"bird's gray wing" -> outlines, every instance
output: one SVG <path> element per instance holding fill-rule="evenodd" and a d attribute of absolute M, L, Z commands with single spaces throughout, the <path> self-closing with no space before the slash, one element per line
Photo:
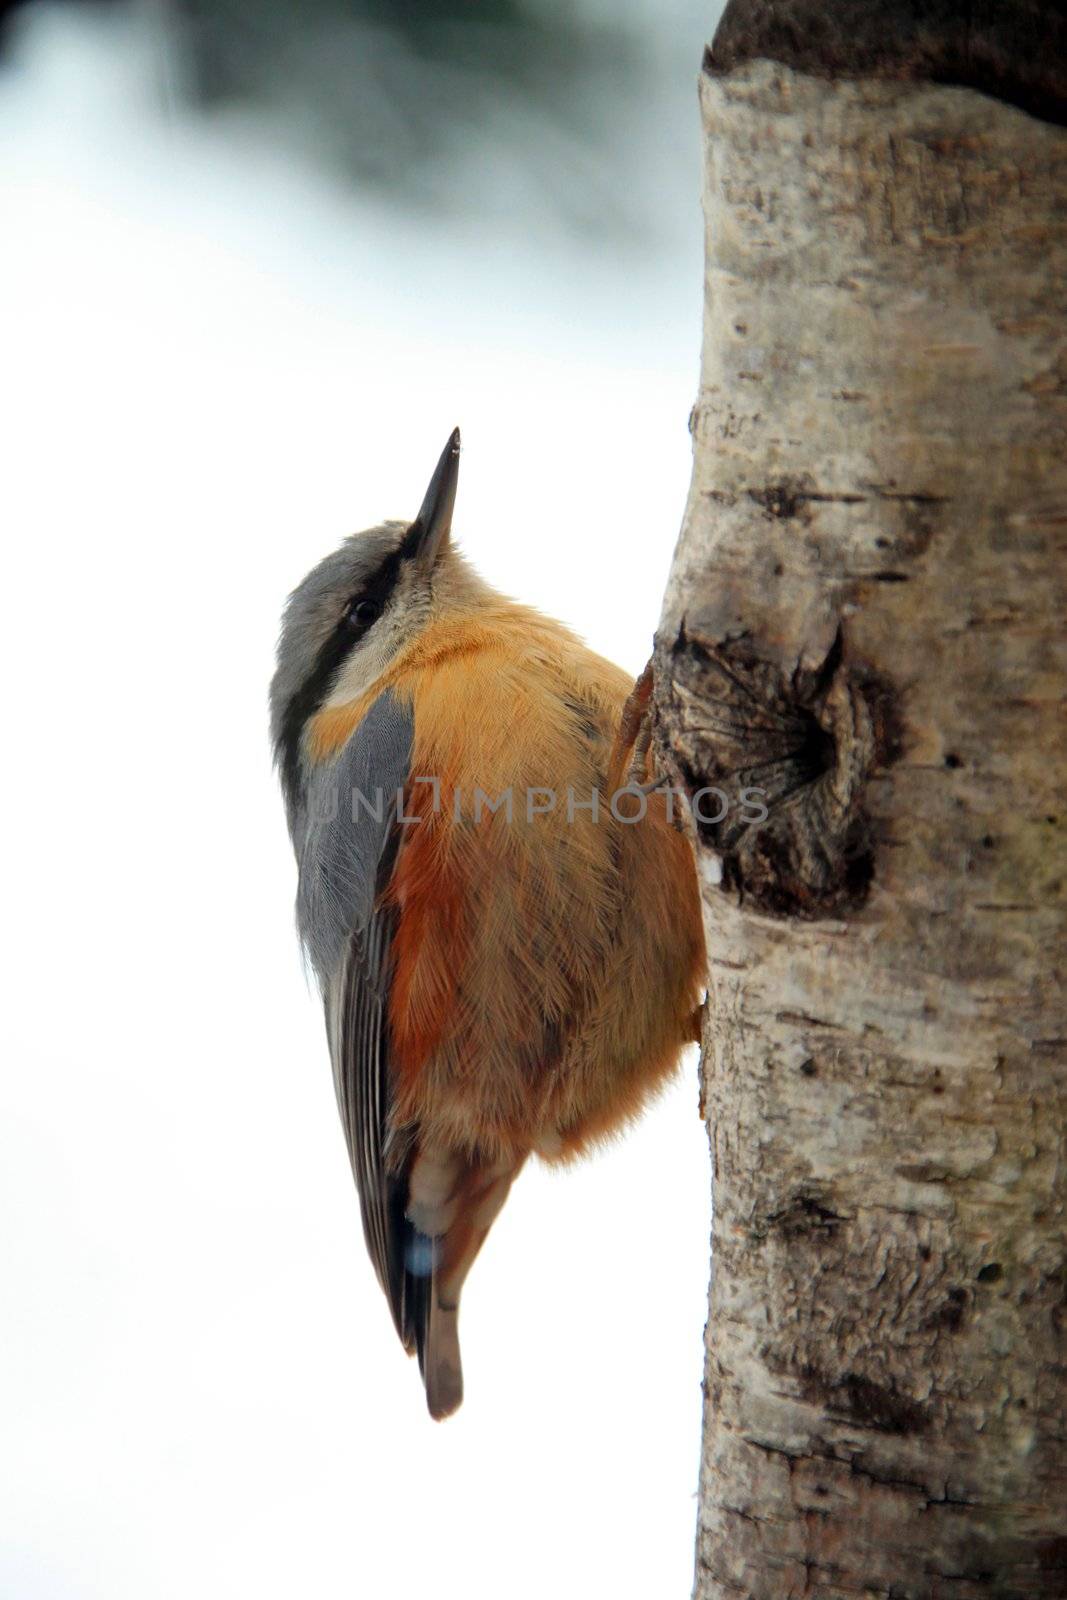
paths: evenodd
<path fill-rule="evenodd" d="M 334 763 L 316 769 L 309 778 L 306 832 L 301 842 L 298 913 L 301 935 L 322 984 L 336 1094 L 360 1202 L 366 1244 L 404 1346 L 422 1350 L 433 1243 L 417 1233 L 405 1216 L 407 1161 L 387 1162 L 392 1094 L 388 1016 L 391 947 L 396 914 L 382 899 L 398 848 L 397 797 L 409 778 L 412 737 L 411 712 L 388 691 L 376 700 Z"/>

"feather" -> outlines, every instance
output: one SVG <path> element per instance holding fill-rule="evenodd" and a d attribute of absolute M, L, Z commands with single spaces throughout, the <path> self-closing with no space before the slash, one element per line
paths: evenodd
<path fill-rule="evenodd" d="M 410 1165 L 392 1126 L 393 1092 L 387 1012 L 391 956 L 397 913 L 381 901 L 398 847 L 395 802 L 408 777 L 411 743 L 411 716 L 394 694 L 385 693 L 373 704 L 334 762 L 312 768 L 299 848 L 298 920 L 303 941 L 323 988 L 336 1097 L 359 1198 L 366 1245 L 402 1342 L 411 1353 L 425 1346 L 428 1305 L 425 1279 L 433 1273 L 434 1243 L 406 1219 L 407 1169 Z"/>

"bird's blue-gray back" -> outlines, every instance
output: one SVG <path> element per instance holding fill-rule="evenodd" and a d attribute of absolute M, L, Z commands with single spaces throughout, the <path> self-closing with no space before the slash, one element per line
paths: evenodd
<path fill-rule="evenodd" d="M 388 691 L 380 695 L 334 761 L 317 765 L 308 772 L 303 804 L 294 820 L 294 842 L 299 864 L 297 917 L 300 934 L 313 968 L 324 987 L 340 975 L 351 933 L 367 931 L 374 911 L 381 863 L 392 829 L 396 826 L 397 792 L 403 789 L 409 775 L 413 730 L 411 712 Z"/>

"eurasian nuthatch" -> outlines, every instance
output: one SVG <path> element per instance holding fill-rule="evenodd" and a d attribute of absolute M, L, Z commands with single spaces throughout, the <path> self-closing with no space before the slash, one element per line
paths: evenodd
<path fill-rule="evenodd" d="M 460 447 L 457 429 L 444 450 L 414 523 L 389 522 L 349 538 L 310 573 L 288 600 L 271 691 L 272 732 L 299 870 L 297 912 L 301 938 L 322 989 L 337 1097 L 359 1195 L 367 1246 L 404 1347 L 418 1354 L 430 1413 L 447 1417 L 463 1399 L 456 1315 L 462 1282 L 528 1155 L 565 1161 L 634 1116 L 670 1073 L 691 1033 L 703 966 L 703 940 L 691 848 L 647 786 L 632 782 L 634 718 L 622 718 L 631 685 L 621 670 L 590 651 L 565 627 L 494 592 L 466 563 L 450 541 Z"/>

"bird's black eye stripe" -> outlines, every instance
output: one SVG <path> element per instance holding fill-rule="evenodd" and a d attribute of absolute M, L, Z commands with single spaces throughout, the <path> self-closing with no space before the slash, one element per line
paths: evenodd
<path fill-rule="evenodd" d="M 346 649 L 366 632 L 383 614 L 394 592 L 399 577 L 402 555 L 398 548 L 383 560 L 377 570 L 359 590 L 349 598 L 339 625 L 339 631 L 345 640 Z"/>
<path fill-rule="evenodd" d="M 359 591 L 350 597 L 333 631 L 321 647 L 309 677 L 289 702 L 283 715 L 278 744 L 282 781 L 288 795 L 295 796 L 300 786 L 300 741 L 307 722 L 320 709 L 345 658 L 384 612 L 396 587 L 404 557 L 409 553 L 403 544 L 387 556 Z"/>

